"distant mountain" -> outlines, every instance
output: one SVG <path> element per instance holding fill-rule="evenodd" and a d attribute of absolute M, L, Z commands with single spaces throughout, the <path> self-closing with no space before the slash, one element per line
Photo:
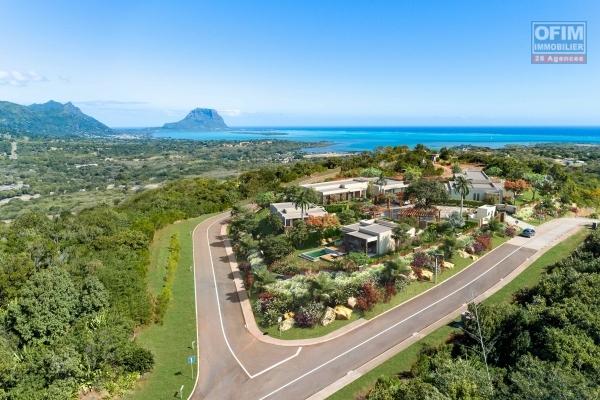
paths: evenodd
<path fill-rule="evenodd" d="M 108 135 L 114 133 L 109 127 L 84 113 L 70 102 L 64 104 L 54 101 L 26 106 L 0 100 L 0 133 L 5 133 L 36 135 L 61 136 L 94 135 Z"/>
<path fill-rule="evenodd" d="M 197 108 L 190 111 L 185 118 L 177 122 L 164 124 L 162 129 L 177 129 L 190 131 L 225 130 L 228 128 L 223 119 L 215 109 Z"/>

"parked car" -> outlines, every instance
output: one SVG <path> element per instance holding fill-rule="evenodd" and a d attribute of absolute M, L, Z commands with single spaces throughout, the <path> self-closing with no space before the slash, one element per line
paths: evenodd
<path fill-rule="evenodd" d="M 528 238 L 535 236 L 536 231 L 532 228 L 526 228 L 521 232 L 521 236 Z"/>

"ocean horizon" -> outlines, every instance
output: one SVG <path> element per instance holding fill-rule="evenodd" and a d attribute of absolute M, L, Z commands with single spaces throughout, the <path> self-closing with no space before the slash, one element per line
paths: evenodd
<path fill-rule="evenodd" d="M 585 127 L 554 126 L 548 127 L 536 126 L 460 127 L 443 126 L 439 127 L 233 127 L 225 131 L 194 132 L 160 129 L 153 132 L 151 137 L 196 140 L 257 140 L 269 138 L 302 142 L 328 142 L 325 146 L 304 148 L 308 152 L 353 152 L 371 150 L 383 146 L 391 146 L 406 145 L 411 147 L 417 144 L 423 144 L 431 148 L 449 147 L 467 145 L 497 148 L 512 144 L 527 145 L 550 143 L 600 144 L 600 127 L 595 126 Z"/>

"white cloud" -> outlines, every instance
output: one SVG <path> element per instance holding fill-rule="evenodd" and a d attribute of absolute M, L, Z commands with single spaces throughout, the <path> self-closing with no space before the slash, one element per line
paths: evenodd
<path fill-rule="evenodd" d="M 30 83 L 35 82 L 43 82 L 48 80 L 46 77 L 41 75 L 34 71 L 23 72 L 19 71 L 11 70 L 13 71 L 0 70 L 0 85 L 21 86 L 26 86 Z"/>

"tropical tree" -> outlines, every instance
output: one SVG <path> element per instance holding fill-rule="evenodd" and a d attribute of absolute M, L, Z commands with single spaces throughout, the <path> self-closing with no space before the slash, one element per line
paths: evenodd
<path fill-rule="evenodd" d="M 286 235 L 280 235 L 276 236 L 267 236 L 261 241 L 260 246 L 266 260 L 269 264 L 273 262 L 283 258 L 292 253 L 294 249 L 289 239 Z"/>
<path fill-rule="evenodd" d="M 422 179 L 413 183 L 406 189 L 405 193 L 406 197 L 411 198 L 415 201 L 415 206 L 420 207 L 427 208 L 431 207 L 435 204 L 440 204 L 447 200 L 448 195 L 446 190 L 440 182 Z"/>
<path fill-rule="evenodd" d="M 463 213 L 464 199 L 470 192 L 470 188 L 471 184 L 469 180 L 464 176 L 460 175 L 455 178 L 454 183 L 454 191 L 461 196 L 460 214 L 462 217 Z"/>
<path fill-rule="evenodd" d="M 312 296 L 313 300 L 327 304 L 330 302 L 332 293 L 336 288 L 336 282 L 332 279 L 330 274 L 326 273 L 318 273 L 310 282 L 311 286 L 310 289 Z"/>
<path fill-rule="evenodd" d="M 270 206 L 270 204 L 275 202 L 276 201 L 276 197 L 275 193 L 271 191 L 266 191 L 268 192 L 263 192 L 256 195 L 255 201 L 258 206 L 263 209 L 264 209 Z"/>
<path fill-rule="evenodd" d="M 254 278 L 254 282 L 252 288 L 257 293 L 264 291 L 265 287 L 270 284 L 276 282 L 275 275 L 265 267 L 263 268 L 259 268 L 252 271 L 253 276 Z"/>
<path fill-rule="evenodd" d="M 459 213 L 455 211 L 450 214 L 448 218 L 448 225 L 454 230 L 464 227 L 465 223 L 463 216 Z"/>
<path fill-rule="evenodd" d="M 402 223 L 393 228 L 392 233 L 392 238 L 394 239 L 395 243 L 395 248 L 397 252 L 399 248 L 400 247 L 400 243 L 404 243 L 410 239 L 410 236 L 408 232 L 411 228 L 411 226 L 405 223 Z"/>
<path fill-rule="evenodd" d="M 316 192 L 312 189 L 308 188 L 301 188 L 296 191 L 293 195 L 292 201 L 295 207 L 301 209 L 301 217 L 303 220 L 306 211 L 310 206 L 318 201 L 318 197 Z"/>
<path fill-rule="evenodd" d="M 288 234 L 294 245 L 298 247 L 302 246 L 309 236 L 309 233 L 307 225 L 304 221 L 300 220 L 294 222 L 294 224 L 292 228 Z"/>
<path fill-rule="evenodd" d="M 543 189 L 545 182 L 546 178 L 544 175 L 536 173 L 527 173 L 524 177 L 527 182 L 531 185 L 532 193 L 532 201 L 535 201 L 536 195 L 539 190 Z"/>
<path fill-rule="evenodd" d="M 418 167 L 410 166 L 408 167 L 407 167 L 404 173 L 404 179 L 410 182 L 417 181 L 421 178 L 422 172 Z"/>
<path fill-rule="evenodd" d="M 528 182 L 522 179 L 519 179 L 515 180 L 506 180 L 504 184 L 504 186 L 505 190 L 513 192 L 515 196 L 516 197 L 520 196 L 523 192 L 529 188 L 530 186 Z"/>
<path fill-rule="evenodd" d="M 394 260 L 389 260 L 384 263 L 380 278 L 381 281 L 384 286 L 389 284 L 394 285 L 399 277 L 405 275 L 409 273 L 411 269 L 407 264 L 397 259 Z"/>

